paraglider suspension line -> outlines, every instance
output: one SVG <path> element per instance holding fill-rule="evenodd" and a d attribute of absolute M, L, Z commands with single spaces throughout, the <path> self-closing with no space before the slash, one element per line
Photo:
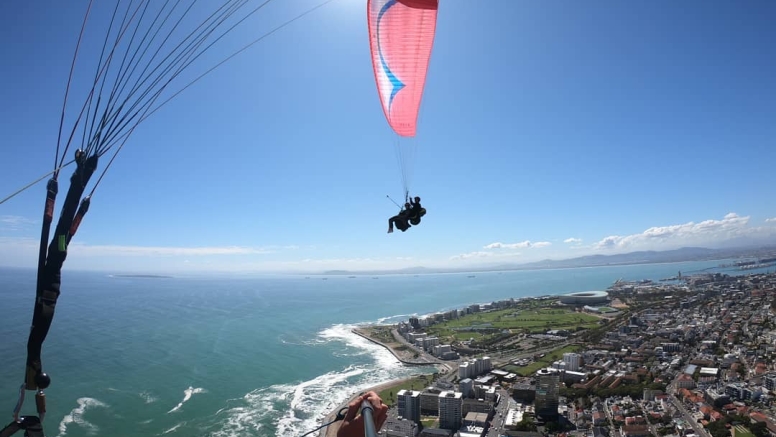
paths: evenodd
<path fill-rule="evenodd" d="M 323 424 L 314 429 L 303 434 L 299 437 L 305 437 L 336 422 L 344 419 L 347 411 L 348 407 L 342 407 L 337 414 L 334 419 L 329 422 Z"/>
<path fill-rule="evenodd" d="M 398 207 L 401 209 L 402 207 L 388 195 L 386 195 L 386 199 L 387 198 Z"/>

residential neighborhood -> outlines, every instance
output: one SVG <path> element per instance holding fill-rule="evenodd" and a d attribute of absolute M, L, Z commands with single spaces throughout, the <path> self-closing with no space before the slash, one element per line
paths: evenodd
<path fill-rule="evenodd" d="M 597 306 L 588 305 L 584 296 L 560 299 L 556 296 L 500 301 L 400 322 L 391 330 L 420 354 L 457 367 L 457 371 L 437 374 L 425 390 L 398 390 L 396 406 L 380 435 L 388 436 L 537 437 L 547 435 L 590 437 L 636 437 L 659 436 L 694 437 L 776 437 L 776 274 L 725 275 L 719 274 L 679 275 L 660 281 L 617 282 L 605 292 L 587 293 Z M 556 314 L 561 326 L 550 329 L 521 329 L 517 323 L 534 323 L 545 314 Z M 595 324 L 590 324 L 590 314 L 595 314 Z"/>

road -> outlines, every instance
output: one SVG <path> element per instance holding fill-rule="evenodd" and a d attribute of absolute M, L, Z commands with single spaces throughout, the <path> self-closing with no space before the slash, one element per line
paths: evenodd
<path fill-rule="evenodd" d="M 609 399 L 604 400 L 604 411 L 607 417 L 609 424 L 609 428 L 611 431 L 611 437 L 620 437 L 621 435 L 618 427 L 614 425 L 614 420 L 611 413 L 611 407 L 609 404 Z"/>
<path fill-rule="evenodd" d="M 491 356 L 494 367 L 503 366 L 509 364 L 511 361 L 523 358 L 530 358 L 537 354 L 548 353 L 574 343 L 570 341 L 565 341 L 544 347 L 541 347 L 529 350 L 521 351 L 492 352 L 488 354 Z"/>
<path fill-rule="evenodd" d="M 711 437 L 710 433 L 708 433 L 702 425 L 698 424 L 696 419 L 692 415 L 684 406 L 681 401 L 676 398 L 676 386 L 674 381 L 666 387 L 673 406 L 682 414 L 686 422 L 688 422 L 695 432 L 698 437 Z"/>
<path fill-rule="evenodd" d="M 504 421 L 506 418 L 508 409 L 514 402 L 509 396 L 507 390 L 500 389 L 498 393 L 500 397 L 500 401 L 496 406 L 496 410 L 486 437 L 499 437 L 504 428 Z"/>
<path fill-rule="evenodd" d="M 415 351 L 418 353 L 418 357 L 412 361 L 417 362 L 426 362 L 430 365 L 441 366 L 448 370 L 443 370 L 443 373 L 449 373 L 452 369 L 449 363 L 443 360 L 439 359 L 410 343 L 400 335 L 397 329 L 391 329 L 391 332 L 395 340 Z"/>
<path fill-rule="evenodd" d="M 682 413 L 683 417 L 692 427 L 698 437 L 712 437 L 697 421 L 686 409 L 682 403 L 671 394 L 670 398 L 675 408 Z"/>

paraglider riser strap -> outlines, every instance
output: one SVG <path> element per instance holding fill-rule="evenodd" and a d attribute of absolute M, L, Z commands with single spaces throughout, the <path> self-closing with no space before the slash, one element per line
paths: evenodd
<path fill-rule="evenodd" d="M 24 437 L 45 437 L 42 427 L 41 421 L 38 416 L 20 416 L 18 420 L 13 421 L 0 431 L 0 437 L 10 437 L 20 431 L 24 431 Z"/>

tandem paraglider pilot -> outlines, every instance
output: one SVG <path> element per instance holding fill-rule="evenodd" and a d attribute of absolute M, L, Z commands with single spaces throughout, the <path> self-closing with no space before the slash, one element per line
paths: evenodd
<path fill-rule="evenodd" d="M 389 221 L 389 226 L 388 233 L 393 233 L 394 226 L 403 232 L 410 228 L 413 225 L 419 225 L 423 216 L 425 215 L 426 211 L 420 204 L 420 197 L 416 197 L 405 204 L 403 209 L 397 215 L 390 218 Z"/>
<path fill-rule="evenodd" d="M 419 225 L 421 221 L 421 218 L 425 215 L 426 211 L 421 205 L 420 203 L 421 199 L 417 196 L 410 200 L 411 209 L 410 207 L 409 220 L 411 225 Z"/>

